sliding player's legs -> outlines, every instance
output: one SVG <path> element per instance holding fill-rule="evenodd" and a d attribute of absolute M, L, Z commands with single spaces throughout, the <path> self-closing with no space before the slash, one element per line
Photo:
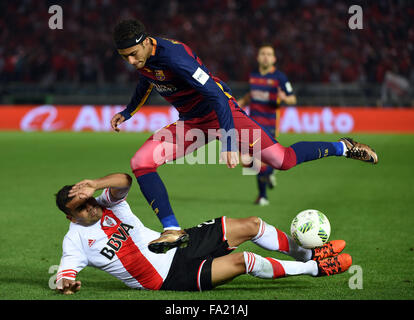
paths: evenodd
<path fill-rule="evenodd" d="M 263 221 L 258 217 L 253 217 L 239 219 L 226 217 L 221 217 L 204 222 L 194 227 L 185 230 L 191 236 L 188 246 L 177 250 L 168 274 L 160 290 L 170 290 L 201 291 L 208 290 L 225 283 L 240 275 L 246 274 L 265 279 L 271 279 L 294 275 L 308 275 L 317 276 L 337 274 L 346 271 L 353 262 L 349 255 L 341 253 L 345 246 L 345 240 L 335 240 L 315 249 L 306 249 L 299 246 L 288 235 Z M 268 250 L 271 256 L 275 252 L 281 252 L 294 258 L 298 261 L 277 260 L 271 257 L 265 257 L 249 252 L 231 253 L 235 248 L 247 241 L 251 241 L 263 249 Z"/>
<path fill-rule="evenodd" d="M 292 257 L 297 261 L 291 261 L 276 259 L 272 257 L 263 257 L 257 254 L 250 252 L 241 252 L 214 258 L 212 262 L 211 267 L 211 276 L 212 288 L 225 283 L 240 275 L 247 274 L 264 279 L 272 279 L 289 276 L 300 275 L 322 276 L 335 274 L 344 272 L 352 265 L 352 258 L 347 254 L 340 254 L 345 247 L 345 241 L 341 240 L 336 240 L 329 242 L 322 246 L 314 249 L 308 249 L 300 247 L 292 238 L 282 231 L 273 226 L 268 224 L 258 217 L 252 217 L 240 219 L 226 218 L 221 220 L 226 224 L 223 229 L 225 233 L 223 237 L 227 242 L 229 247 L 234 248 L 242 244 L 247 241 L 251 241 L 260 247 L 269 251 L 280 252 Z"/>

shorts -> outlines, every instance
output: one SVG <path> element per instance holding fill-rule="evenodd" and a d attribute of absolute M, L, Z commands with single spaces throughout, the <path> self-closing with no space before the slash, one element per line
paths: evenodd
<path fill-rule="evenodd" d="M 182 152 L 175 156 L 174 159 L 189 153 L 215 139 L 220 139 L 216 132 L 221 128 L 215 111 L 213 111 L 200 118 L 195 118 L 184 121 L 180 120 L 161 129 L 151 136 L 148 140 L 153 140 L 166 141 L 175 144 L 182 145 Z M 257 143 L 258 150 L 263 150 L 271 146 L 277 142 L 272 134 L 256 121 L 248 116 L 244 111 L 238 108 L 231 109 L 235 128 L 238 134 L 238 142 L 239 151 L 248 151 L 251 155 L 253 152 L 253 146 Z M 192 134 L 188 134 L 189 130 L 194 130 Z M 203 138 L 198 138 L 200 133 Z"/>
<path fill-rule="evenodd" d="M 229 247 L 225 233 L 225 221 L 226 217 L 220 217 L 200 224 L 197 226 L 184 230 L 189 234 L 190 238 L 188 246 L 184 248 L 178 248 L 173 259 L 169 272 L 160 289 L 161 290 L 188 291 L 200 291 L 209 290 L 213 288 L 211 277 L 211 267 L 213 259 L 219 257 L 226 255 L 232 252 L 235 248 Z"/>

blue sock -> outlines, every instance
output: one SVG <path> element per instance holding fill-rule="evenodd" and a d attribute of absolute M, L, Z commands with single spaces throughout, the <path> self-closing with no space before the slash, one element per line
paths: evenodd
<path fill-rule="evenodd" d="M 262 197 L 267 199 L 267 194 L 266 190 L 268 183 L 269 176 L 273 173 L 274 169 L 270 166 L 266 166 L 266 169 L 258 174 L 257 176 L 257 180 L 259 192 L 259 197 Z"/>
<path fill-rule="evenodd" d="M 297 164 L 304 162 L 318 159 L 329 156 L 342 156 L 344 151 L 343 148 L 343 144 L 340 142 L 299 142 L 291 145 L 296 154 L 297 160 Z"/>
<path fill-rule="evenodd" d="M 262 198 L 267 198 L 267 194 L 266 190 L 267 184 L 266 177 L 263 173 L 259 173 L 257 176 L 257 183 L 259 191 L 259 197 Z"/>
<path fill-rule="evenodd" d="M 153 172 L 137 177 L 137 181 L 144 196 L 156 214 L 161 223 L 164 228 L 170 228 L 172 227 L 179 228 L 179 225 L 174 214 L 170 204 L 167 191 L 162 181 L 157 172 Z"/>

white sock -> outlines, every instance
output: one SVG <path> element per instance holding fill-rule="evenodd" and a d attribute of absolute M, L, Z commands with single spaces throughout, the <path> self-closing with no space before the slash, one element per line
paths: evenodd
<path fill-rule="evenodd" d="M 167 227 L 163 229 L 165 230 L 163 231 L 174 230 L 178 230 L 176 231 L 181 230 L 181 227 Z"/>
<path fill-rule="evenodd" d="M 307 261 L 311 259 L 312 255 L 312 250 L 304 248 L 298 245 L 295 240 L 282 231 L 267 223 L 260 219 L 261 221 L 258 234 L 251 241 L 263 248 L 268 250 L 281 252 L 290 256 L 299 261 Z"/>
<path fill-rule="evenodd" d="M 259 255 L 249 252 L 244 252 L 244 256 L 246 268 L 246 273 L 259 278 L 268 279 L 273 279 L 287 276 L 300 275 L 307 275 L 316 276 L 318 273 L 318 269 L 316 261 L 311 260 L 307 262 L 289 261 L 280 260 L 268 257 L 264 258 Z"/>
<path fill-rule="evenodd" d="M 281 260 L 277 260 L 283 267 L 285 271 L 286 276 L 301 275 L 306 275 L 317 276 L 318 272 L 317 262 L 312 260 L 306 261 L 308 262 L 289 261 Z"/>
<path fill-rule="evenodd" d="M 273 267 L 270 261 L 264 258 L 259 255 L 249 252 L 244 252 L 244 256 L 246 268 L 246 273 L 259 278 L 266 279 L 271 279 L 275 277 L 275 272 Z M 280 269 L 279 274 L 284 275 L 284 271 Z"/>
<path fill-rule="evenodd" d="M 348 151 L 346 144 L 342 141 L 339 141 L 342 143 L 343 147 L 343 156 L 346 156 L 346 152 Z"/>

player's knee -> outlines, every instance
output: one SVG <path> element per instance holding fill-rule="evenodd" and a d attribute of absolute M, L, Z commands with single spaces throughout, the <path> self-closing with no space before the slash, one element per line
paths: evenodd
<path fill-rule="evenodd" d="M 242 252 L 238 252 L 230 255 L 232 258 L 232 265 L 239 270 L 243 272 L 245 272 L 245 260 L 244 253 Z"/>
<path fill-rule="evenodd" d="M 259 217 L 255 216 L 251 216 L 246 219 L 245 227 L 246 229 L 246 236 L 249 236 L 247 237 L 252 238 L 258 234 L 262 221 Z"/>
<path fill-rule="evenodd" d="M 130 165 L 131 169 L 136 177 L 140 176 L 147 173 L 156 171 L 157 165 L 151 156 L 149 156 L 140 150 L 139 149 L 131 159 L 130 161 Z"/>
<path fill-rule="evenodd" d="M 141 156 L 139 152 L 138 150 L 130 160 L 130 166 L 133 172 L 134 171 L 140 169 L 141 165 Z"/>
<path fill-rule="evenodd" d="M 295 166 L 296 166 L 297 161 L 296 154 L 293 148 L 289 147 L 286 147 L 284 151 L 284 156 L 282 164 L 279 170 L 287 170 Z"/>

